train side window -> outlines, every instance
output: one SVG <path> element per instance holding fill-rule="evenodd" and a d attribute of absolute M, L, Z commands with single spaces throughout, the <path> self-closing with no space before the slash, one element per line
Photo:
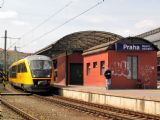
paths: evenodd
<path fill-rule="evenodd" d="M 25 64 L 26 63 L 22 63 L 18 65 L 18 73 L 28 72 L 27 71 Z"/>
<path fill-rule="evenodd" d="M 21 64 L 19 64 L 18 67 L 18 71 L 16 72 L 20 73 L 21 71 Z"/>
<path fill-rule="evenodd" d="M 27 69 L 25 63 L 22 63 L 22 72 L 27 72 Z"/>

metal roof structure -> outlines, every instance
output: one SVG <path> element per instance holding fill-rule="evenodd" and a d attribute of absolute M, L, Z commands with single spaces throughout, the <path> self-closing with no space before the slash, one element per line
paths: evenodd
<path fill-rule="evenodd" d="M 144 33 L 140 34 L 135 37 L 138 37 L 145 38 L 146 37 L 160 32 L 160 28 L 156 28 L 158 29 L 154 29 Z"/>
<path fill-rule="evenodd" d="M 101 31 L 79 31 L 81 32 L 77 32 L 67 35 L 60 39 L 56 42 L 36 52 L 35 54 L 41 54 L 51 56 L 54 54 L 58 54 L 63 53 L 66 51 L 83 51 L 100 44 L 107 43 L 112 41 L 116 41 L 124 37 L 121 36 L 113 33 Z"/>

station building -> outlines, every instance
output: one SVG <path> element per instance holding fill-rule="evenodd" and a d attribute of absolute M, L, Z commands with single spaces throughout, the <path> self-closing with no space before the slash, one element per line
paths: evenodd
<path fill-rule="evenodd" d="M 144 39 L 136 37 L 123 38 L 122 36 L 112 33 L 108 32 L 96 31 L 82 31 L 67 35 L 60 39 L 56 42 L 40 50 L 35 53 L 36 54 L 46 55 L 52 58 L 54 65 L 55 70 L 54 71 L 55 75 L 54 77 L 56 85 L 73 85 L 96 86 L 105 86 L 104 71 L 108 68 L 110 68 L 112 72 L 112 77 L 111 88 L 116 89 L 121 89 L 134 88 L 141 87 L 156 88 L 157 84 L 157 67 L 156 69 L 157 63 L 157 54 L 158 48 L 153 44 Z"/>
<path fill-rule="evenodd" d="M 116 41 L 122 38 L 122 36 L 112 33 L 108 32 L 98 31 L 83 31 L 79 32 L 76 32 L 72 34 L 67 35 L 60 39 L 56 42 L 40 50 L 35 53 L 36 54 L 46 55 L 52 58 L 54 64 L 55 72 L 55 84 L 58 85 L 82 85 L 84 84 L 83 77 L 83 57 L 82 55 L 83 51 L 100 44 Z"/>
<path fill-rule="evenodd" d="M 123 38 L 117 41 L 114 41 L 93 47 L 83 52 L 84 60 L 84 85 L 87 86 L 105 86 L 105 84 L 104 71 L 108 68 L 112 71 L 111 86 L 112 89 L 123 89 L 144 88 L 156 88 L 157 86 L 157 54 L 158 48 L 150 42 L 144 39 L 136 37 L 130 37 L 126 38 Z"/>

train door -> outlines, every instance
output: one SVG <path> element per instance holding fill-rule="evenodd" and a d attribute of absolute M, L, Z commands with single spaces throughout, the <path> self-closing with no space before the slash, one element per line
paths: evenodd
<path fill-rule="evenodd" d="M 71 63 L 70 66 L 70 84 L 73 85 L 83 85 L 83 64 L 81 63 Z"/>
<path fill-rule="evenodd" d="M 20 86 L 22 82 L 22 77 L 23 77 L 21 72 L 22 66 L 21 64 L 18 64 L 17 77 L 17 84 L 18 82 Z"/>

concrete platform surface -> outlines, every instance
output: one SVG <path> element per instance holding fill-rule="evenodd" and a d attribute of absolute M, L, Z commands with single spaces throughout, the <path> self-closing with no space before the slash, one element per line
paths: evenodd
<path fill-rule="evenodd" d="M 119 90 L 121 89 L 113 90 L 107 90 L 103 87 L 97 87 L 79 86 L 70 85 L 68 86 L 63 86 L 55 85 L 55 88 L 59 88 L 58 89 L 59 94 L 65 97 L 82 100 L 83 101 L 94 103 L 103 104 L 109 105 L 125 109 L 147 113 L 152 114 L 159 115 L 160 117 L 160 91 L 159 89 L 153 90 L 145 89 L 131 89 Z"/>
<path fill-rule="evenodd" d="M 54 86 L 65 90 L 76 91 L 83 92 L 92 93 L 99 94 L 103 94 L 111 96 L 124 97 L 128 98 L 141 99 L 147 100 L 160 101 L 160 89 L 125 89 L 121 90 L 123 89 L 106 90 L 105 87 L 101 87 L 89 86 L 82 86 L 72 85 L 64 86 L 56 85 Z"/>

